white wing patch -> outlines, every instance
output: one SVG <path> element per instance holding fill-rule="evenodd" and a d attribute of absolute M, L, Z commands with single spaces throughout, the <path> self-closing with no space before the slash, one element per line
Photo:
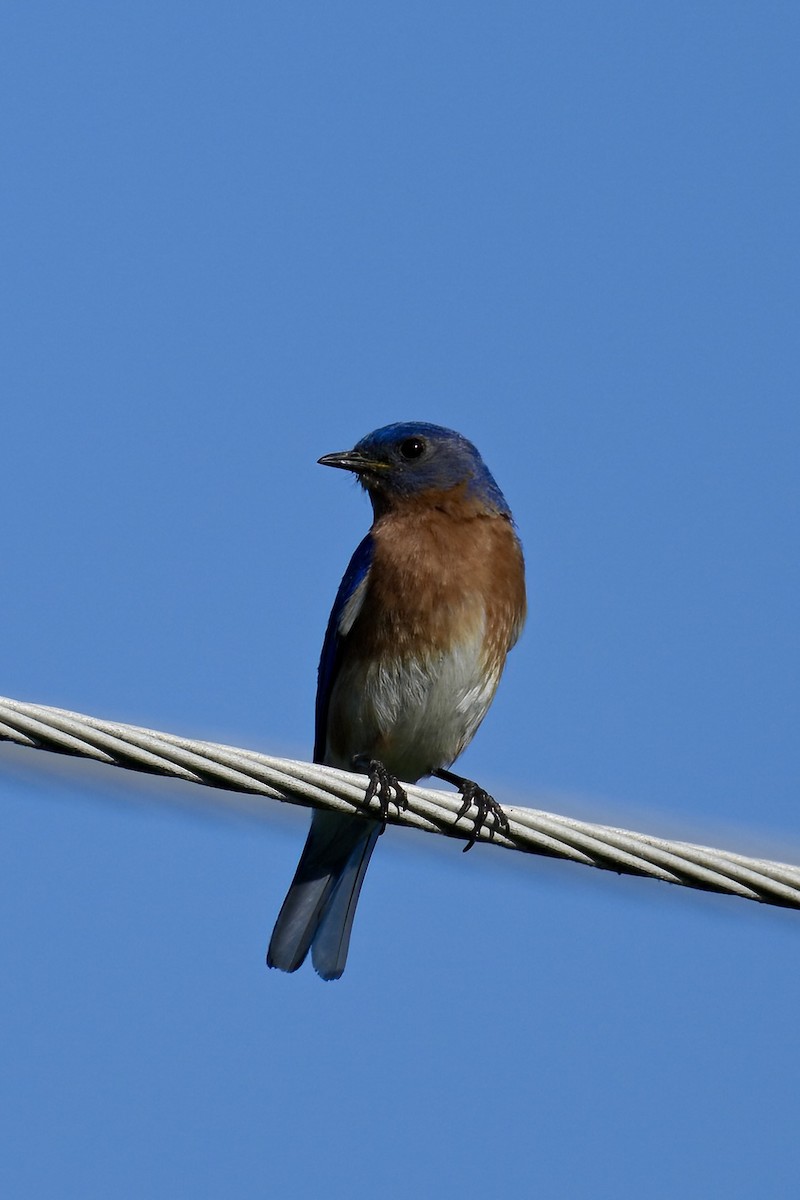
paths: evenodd
<path fill-rule="evenodd" d="M 341 637 L 345 637 L 349 633 L 363 606 L 369 577 L 369 570 L 352 593 L 343 607 L 338 621 L 337 632 Z"/>

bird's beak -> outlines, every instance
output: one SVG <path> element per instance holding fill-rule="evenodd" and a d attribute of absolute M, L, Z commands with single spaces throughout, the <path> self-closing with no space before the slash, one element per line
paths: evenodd
<path fill-rule="evenodd" d="M 322 465 L 348 470 L 358 474 L 369 471 L 382 469 L 388 465 L 366 457 L 361 451 L 354 450 L 333 453 L 322 456 L 317 462 Z"/>

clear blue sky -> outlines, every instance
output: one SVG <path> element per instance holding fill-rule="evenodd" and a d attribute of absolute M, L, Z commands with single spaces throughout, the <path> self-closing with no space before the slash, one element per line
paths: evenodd
<path fill-rule="evenodd" d="M 77 3 L 6 3 L 0 15 L 2 299 L 2 687 L 6 695 L 284 754 L 310 754 L 316 663 L 328 609 L 349 554 L 369 522 L 367 502 L 345 478 L 314 463 L 386 421 L 417 418 L 454 426 L 477 443 L 512 504 L 527 552 L 532 614 L 489 717 L 461 764 L 501 798 L 779 858 L 800 859 L 798 567 L 798 39 L 797 4 L 476 3 Z M 372 861 L 344 980 L 326 986 L 308 968 L 289 978 L 264 968 L 266 941 L 304 839 L 306 814 L 272 805 L 261 820 L 224 816 L 214 795 L 0 745 L 2 1194 L 30 1198 L 485 1197 L 792 1196 L 800 1168 L 800 915 L 557 864 L 390 830 Z"/>

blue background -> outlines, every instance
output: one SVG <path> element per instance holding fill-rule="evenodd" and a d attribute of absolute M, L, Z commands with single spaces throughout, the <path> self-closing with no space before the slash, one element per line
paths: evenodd
<path fill-rule="evenodd" d="M 310 755 L 318 647 L 339 577 L 370 516 L 363 496 L 315 460 L 391 420 L 420 418 L 456 427 L 478 444 L 513 507 L 527 552 L 532 615 L 488 719 L 460 765 L 503 799 L 783 859 L 800 859 L 798 712 L 798 7 L 794 4 L 478 3 L 76 3 L 7 3 L 0 14 L 2 301 L 2 688 L 7 695 L 282 754 Z M 798 1078 L 800 915 L 628 878 L 390 830 L 372 861 L 344 980 L 326 986 L 307 968 L 290 978 L 264 969 L 263 951 L 306 832 L 303 811 L 267 804 L 262 818 L 228 815 L 222 795 L 0 746 L 3 1192 L 24 1197 L 791 1196 L 800 1166 Z"/>

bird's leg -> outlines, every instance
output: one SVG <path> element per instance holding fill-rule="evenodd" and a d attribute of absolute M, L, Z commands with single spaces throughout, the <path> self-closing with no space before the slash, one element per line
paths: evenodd
<path fill-rule="evenodd" d="M 364 802 L 368 807 L 374 797 L 378 798 L 384 826 L 388 816 L 390 803 L 394 803 L 398 811 L 404 810 L 409 806 L 406 792 L 395 776 L 391 775 L 382 762 L 365 754 L 360 754 L 353 757 L 352 764 L 355 769 L 366 773 L 369 777 L 369 782 L 365 795 Z"/>
<path fill-rule="evenodd" d="M 469 812 L 470 808 L 475 804 L 477 811 L 469 840 L 463 849 L 465 853 L 475 845 L 481 829 L 485 826 L 491 840 L 495 832 L 509 833 L 508 819 L 503 809 L 491 795 L 474 782 L 446 770 L 433 770 L 432 775 L 457 787 L 464 801 L 456 817 L 456 823 Z"/>

